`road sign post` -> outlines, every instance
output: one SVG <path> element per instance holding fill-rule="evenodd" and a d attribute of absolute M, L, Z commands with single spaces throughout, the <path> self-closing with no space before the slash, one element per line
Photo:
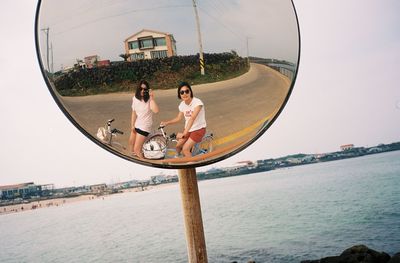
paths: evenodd
<path fill-rule="evenodd" d="M 158 32 L 158 19 L 152 21 L 151 17 L 168 18 L 169 14 L 164 9 L 150 8 L 138 1 L 137 10 L 152 13 L 143 21 L 141 12 L 132 12 L 132 19 L 138 22 L 137 27 L 155 26 L 154 30 L 143 30 L 125 39 L 116 28 L 126 25 L 125 17 L 97 16 L 88 26 L 83 15 L 65 22 L 63 34 L 64 39 L 75 39 L 76 31 L 67 28 L 78 29 L 82 35 L 91 35 L 95 38 L 83 38 L 76 50 L 64 41 L 65 48 L 58 47 L 58 63 L 68 66 L 57 70 L 57 79 L 52 73 L 50 62 L 50 51 L 49 26 L 59 23 L 57 17 L 68 16 L 76 11 L 68 5 L 69 0 L 53 1 L 38 0 L 35 22 L 35 44 L 42 75 L 52 96 L 63 113 L 85 136 L 104 149 L 122 158 L 139 164 L 158 168 L 177 169 L 181 194 L 189 263 L 208 263 L 196 172 L 195 167 L 213 164 L 240 152 L 259 138 L 274 122 L 286 104 L 291 93 L 296 79 L 300 55 L 300 37 L 296 13 L 292 0 L 281 6 L 273 4 L 254 5 L 249 1 L 239 7 L 225 8 L 231 18 L 238 14 L 237 19 L 229 19 L 232 27 L 249 28 L 248 35 L 256 35 L 251 51 L 254 61 L 247 72 L 245 57 L 239 55 L 244 43 L 237 40 L 222 30 L 221 25 L 236 36 L 234 31 L 219 21 L 207 20 L 207 30 L 210 40 L 206 47 L 211 59 L 204 60 L 200 23 L 197 0 L 192 0 L 196 25 L 201 76 L 205 74 L 205 61 L 210 69 L 209 78 L 202 79 L 201 85 L 188 86 L 183 90 L 160 90 L 174 86 L 180 80 L 197 83 L 193 74 L 186 74 L 197 70 L 197 65 L 193 64 L 192 57 L 197 57 L 197 52 L 188 53 L 184 56 L 169 57 L 177 47 L 173 34 Z M 156 93 L 156 100 L 162 112 L 154 116 L 154 124 L 178 114 L 177 124 L 182 118 L 182 111 L 178 107 L 177 94 L 180 104 L 188 108 L 185 112 L 185 129 L 191 119 L 193 131 L 207 129 L 207 134 L 197 148 L 201 148 L 201 153 L 185 157 L 171 158 L 166 153 L 174 140 L 163 132 L 148 137 L 145 146 L 137 147 L 153 153 L 144 159 L 128 150 L 132 127 L 148 122 L 154 111 L 146 106 L 146 116 L 136 117 L 137 123 L 131 123 L 133 97 L 145 104 L 149 103 L 141 86 L 135 81 L 141 79 L 150 79 L 152 87 L 160 88 Z M 93 64 L 87 56 L 85 66 L 93 69 L 74 68 L 73 61 L 83 61 L 82 56 L 92 53 L 94 40 L 98 45 L 97 50 L 112 50 L 119 45 L 135 58 L 146 58 L 146 67 L 133 78 L 125 78 L 128 73 L 120 71 L 122 65 L 124 69 L 141 67 L 141 60 L 133 60 L 128 63 L 112 63 L 108 58 Z M 182 18 L 179 27 L 174 28 L 181 39 L 192 39 L 194 34 L 193 25 Z M 270 16 L 253 17 L 256 10 L 262 13 L 276 12 L 277 22 L 273 24 Z M 135 92 L 123 94 L 113 89 L 117 87 L 137 87 Z M 108 124 L 104 137 L 102 124 L 113 118 L 118 119 L 113 130 Z M 159 59 L 160 55 L 168 63 L 178 65 L 160 69 Z M 111 18 L 114 26 L 105 29 L 103 19 Z M 289 74 L 279 71 L 279 64 L 291 69 Z M 246 37 L 247 64 L 249 61 L 249 37 Z M 254 19 L 263 26 L 261 31 L 253 26 Z M 91 96 L 93 89 L 105 94 L 99 96 Z M 97 2 L 97 7 L 106 9 L 108 4 Z M 123 135 L 116 128 L 126 131 L 124 136 L 116 138 L 117 133 Z M 202 110 L 192 119 L 195 108 Z M 132 8 L 129 2 L 120 10 Z M 113 41 L 102 41 L 105 35 Z M 192 105 L 192 100 L 195 94 L 197 103 Z M 277 23 L 283 19 L 287 19 L 288 23 Z M 167 50 L 159 49 L 166 44 Z M 58 8 L 61 1 L 64 8 Z M 70 74 L 77 70 L 80 74 Z M 220 99 L 222 91 L 225 99 Z"/>
<path fill-rule="evenodd" d="M 179 183 L 180 187 L 184 220 L 187 246 L 189 263 L 208 263 L 207 256 L 204 232 L 202 218 L 200 201 L 197 180 L 195 168 L 191 168 L 187 169 L 182 169 L 178 170 Z"/>

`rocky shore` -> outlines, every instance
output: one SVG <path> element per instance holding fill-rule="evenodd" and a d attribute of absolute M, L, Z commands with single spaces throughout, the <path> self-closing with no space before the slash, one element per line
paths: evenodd
<path fill-rule="evenodd" d="M 327 257 L 315 260 L 306 260 L 300 263 L 400 263 L 400 252 L 397 253 L 392 257 L 388 254 L 384 252 L 378 252 L 369 248 L 364 245 L 356 245 L 343 251 L 340 255 Z"/>
<path fill-rule="evenodd" d="M 378 252 L 369 248 L 364 245 L 356 245 L 343 251 L 340 255 L 336 256 L 331 256 L 315 260 L 306 260 L 300 262 L 302 263 L 400 263 L 400 251 L 391 257 L 390 255 L 384 252 Z M 246 263 L 256 263 L 255 261 L 251 260 Z M 238 263 L 236 260 L 231 263 Z"/>

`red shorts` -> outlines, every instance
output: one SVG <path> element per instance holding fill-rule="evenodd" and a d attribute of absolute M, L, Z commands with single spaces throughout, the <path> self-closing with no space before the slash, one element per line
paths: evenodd
<path fill-rule="evenodd" d="M 201 128 L 201 129 L 190 132 L 189 133 L 189 138 L 190 138 L 197 143 L 201 142 L 206 132 L 206 128 Z"/>

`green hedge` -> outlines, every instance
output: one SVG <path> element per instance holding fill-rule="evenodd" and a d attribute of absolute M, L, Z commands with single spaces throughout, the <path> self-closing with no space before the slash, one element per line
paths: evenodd
<path fill-rule="evenodd" d="M 163 89 L 176 88 L 177 84 L 183 80 L 195 84 L 213 82 L 231 78 L 242 74 L 248 71 L 248 67 L 246 59 L 240 57 L 233 53 L 227 53 L 209 54 L 204 54 L 206 76 L 200 75 L 199 56 L 177 56 L 160 59 L 141 60 L 130 62 L 113 62 L 110 66 L 106 67 L 87 69 L 79 69 L 53 77 L 53 83 L 60 95 L 65 96 L 78 96 L 102 93 L 125 91 L 133 91 L 138 81 L 142 79 L 148 80 L 152 88 L 159 89 Z"/>

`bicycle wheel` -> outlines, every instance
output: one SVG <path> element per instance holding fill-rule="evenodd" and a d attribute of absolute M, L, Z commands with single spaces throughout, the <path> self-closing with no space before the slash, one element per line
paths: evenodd
<path fill-rule="evenodd" d="M 214 147 L 213 142 L 213 138 L 210 136 L 205 136 L 200 144 L 198 148 L 198 153 L 196 154 L 203 154 L 207 153 L 212 152 Z"/>

